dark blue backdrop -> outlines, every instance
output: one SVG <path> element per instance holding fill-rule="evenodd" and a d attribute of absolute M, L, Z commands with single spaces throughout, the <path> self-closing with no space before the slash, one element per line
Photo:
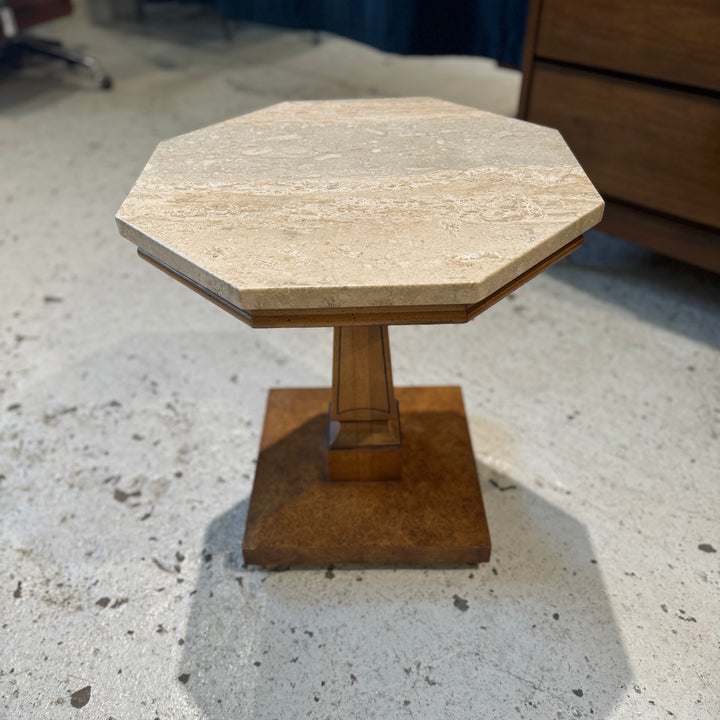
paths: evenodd
<path fill-rule="evenodd" d="M 328 31 L 351 38 L 389 52 L 404 54 L 449 54 L 486 56 L 517 68 L 521 64 L 528 0 L 204 0 L 209 4 L 215 4 L 221 16 L 227 20 L 252 21 L 288 27 Z"/>

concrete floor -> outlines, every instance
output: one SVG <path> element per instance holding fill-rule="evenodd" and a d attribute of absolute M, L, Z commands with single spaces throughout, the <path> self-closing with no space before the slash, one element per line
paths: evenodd
<path fill-rule="evenodd" d="M 428 568 L 265 570 L 243 567 L 240 545 L 267 389 L 276 386 L 321 386 L 330 383 L 330 330 L 251 330 L 143 263 L 116 231 L 112 217 L 158 140 L 285 99 L 361 96 L 432 95 L 512 115 L 516 106 L 520 76 L 480 59 L 392 57 L 334 37 L 315 47 L 307 34 L 244 26 L 229 46 L 212 16 L 164 6 L 155 8 L 144 26 L 92 27 L 80 11 L 44 30 L 100 56 L 116 80 L 116 89 L 106 94 L 60 64 L 33 63 L 20 73 L 0 77 L 0 611 L 0 717 L 8 719 L 461 718 L 670 718 L 717 720 L 720 716 L 719 669 L 720 291 L 718 278 L 594 232 L 582 249 L 468 325 L 392 329 L 396 384 L 462 384 L 493 540 L 489 565 L 446 569 Z"/>

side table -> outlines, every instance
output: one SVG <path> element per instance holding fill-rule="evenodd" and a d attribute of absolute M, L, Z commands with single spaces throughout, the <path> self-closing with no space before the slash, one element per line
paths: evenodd
<path fill-rule="evenodd" d="M 582 243 L 582 233 L 602 219 L 602 200 L 556 131 L 432 98 L 285 102 L 160 143 L 116 217 L 120 233 L 137 245 L 140 256 L 254 328 L 334 326 L 332 388 L 270 390 L 243 545 L 245 560 L 252 564 L 405 563 L 475 563 L 489 560 L 490 539 L 460 387 L 393 387 L 388 325 L 466 322 Z"/>

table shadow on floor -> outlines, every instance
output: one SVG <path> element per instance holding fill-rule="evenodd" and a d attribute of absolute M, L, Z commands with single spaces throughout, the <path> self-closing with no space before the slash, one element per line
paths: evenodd
<path fill-rule="evenodd" d="M 589 535 L 583 524 L 526 487 L 521 478 L 506 477 L 480 463 L 479 469 L 493 540 L 493 556 L 487 565 L 459 567 L 342 567 L 293 569 L 244 567 L 241 547 L 248 502 L 246 498 L 211 523 L 206 532 L 205 557 L 189 613 L 181 662 L 176 671 L 192 700 L 208 719 L 301 717 L 446 717 L 504 717 L 510 711 L 533 712 L 538 717 L 607 717 L 627 688 L 631 671 Z"/>

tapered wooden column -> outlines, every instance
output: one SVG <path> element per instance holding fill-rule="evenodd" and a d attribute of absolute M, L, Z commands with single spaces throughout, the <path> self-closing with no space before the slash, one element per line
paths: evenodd
<path fill-rule="evenodd" d="M 329 418 L 328 453 L 328 479 L 333 481 L 399 480 L 401 475 L 401 437 L 399 415 L 393 385 L 388 330 L 387 325 L 337 327 L 334 330 L 333 377 L 332 396 Z"/>

